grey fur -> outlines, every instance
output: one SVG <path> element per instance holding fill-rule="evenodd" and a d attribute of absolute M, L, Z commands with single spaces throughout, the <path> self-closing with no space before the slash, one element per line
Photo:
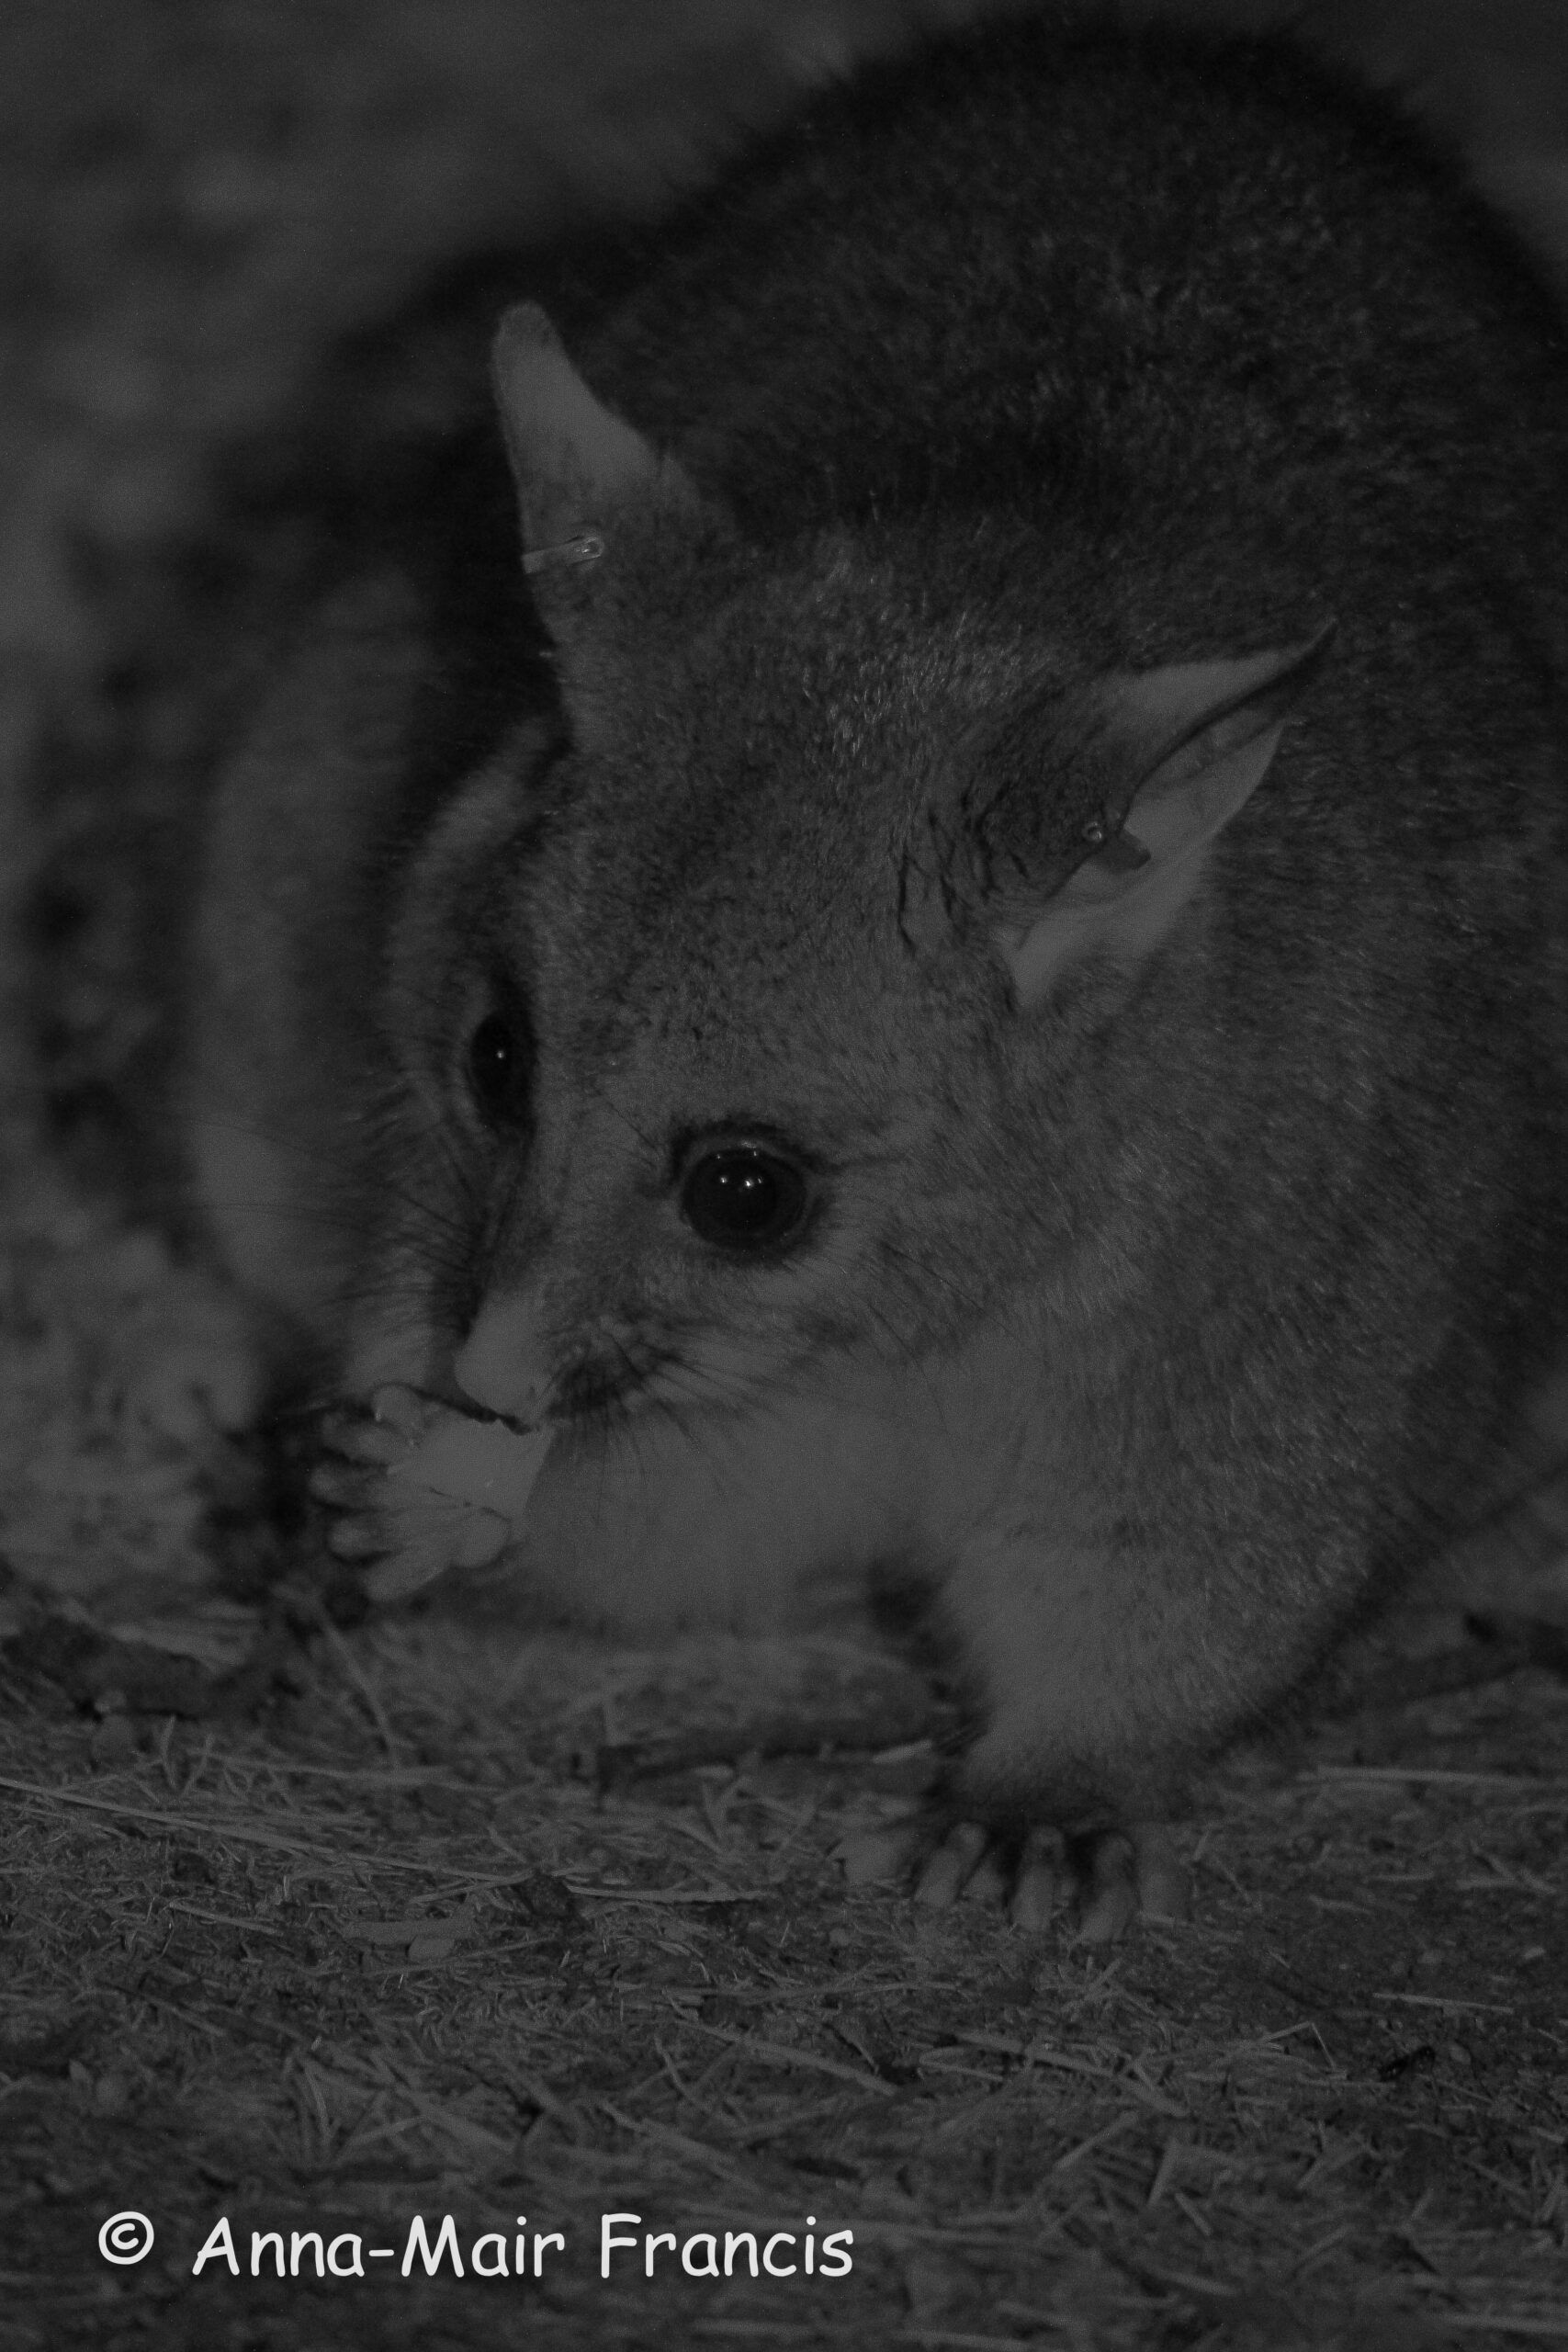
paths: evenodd
<path fill-rule="evenodd" d="M 317 628 L 220 793 L 209 854 L 190 1124 L 213 1221 L 236 1269 L 355 1396 L 389 1379 L 444 1395 L 481 1312 L 513 1312 L 563 1426 L 512 1560 L 517 1577 L 600 1623 L 798 1623 L 891 1565 L 925 1583 L 974 1684 L 980 1721 L 964 1786 L 989 1814 L 1090 1827 L 1160 1810 L 1180 1769 L 1294 1688 L 1347 1625 L 1478 1506 L 1561 1340 L 1568 1295 L 1564 1195 L 1564 368 L 1561 331 L 1511 245 L 1404 132 L 1283 51 L 1085 37 L 1004 28 L 865 79 L 728 182 L 663 241 L 643 286 L 566 360 L 534 312 L 505 329 L 497 372 L 531 545 L 603 537 L 593 561 L 538 564 L 531 582 L 556 645 L 560 713 L 527 718 L 483 766 L 413 815 L 397 775 L 411 694 L 435 658 L 401 586 L 355 589 Z M 728 1130 L 778 1140 L 811 1170 L 818 1211 L 797 1250 L 744 1265 L 700 1245 L 678 1213 L 680 1139 Z M 464 1042 L 499 1004 L 533 1053 L 525 1092 L 488 1125 L 463 1089 Z"/>

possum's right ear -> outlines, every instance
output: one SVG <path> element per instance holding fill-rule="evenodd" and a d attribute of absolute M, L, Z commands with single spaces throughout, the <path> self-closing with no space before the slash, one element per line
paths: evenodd
<path fill-rule="evenodd" d="M 637 430 L 600 402 L 575 368 L 546 313 L 535 304 L 521 304 L 506 311 L 497 334 L 492 356 L 492 380 L 522 511 L 525 566 L 547 601 L 554 581 L 589 571 L 615 544 L 616 521 L 662 514 L 697 518 L 702 502 L 677 462 L 659 455 Z"/>
<path fill-rule="evenodd" d="M 1257 655 L 1171 665 L 1110 677 L 1099 690 L 1109 776 L 1124 776 L 1116 829 L 1040 902 L 1029 889 L 997 892 L 991 906 L 992 942 L 1010 972 L 1017 1003 L 1025 1010 L 1043 1001 L 1061 972 L 1093 955 L 1136 966 L 1157 945 L 1199 885 L 1209 847 L 1261 782 L 1276 754 L 1286 722 L 1303 692 L 1322 668 L 1336 630 L 1331 621 L 1311 639 Z"/>

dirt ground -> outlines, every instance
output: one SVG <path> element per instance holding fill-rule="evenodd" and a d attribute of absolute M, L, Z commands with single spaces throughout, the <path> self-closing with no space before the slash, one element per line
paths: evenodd
<path fill-rule="evenodd" d="M 691 1643 L 649 1655 L 519 1626 L 480 1594 L 369 1613 L 290 1498 L 288 1450 L 234 1432 L 243 1365 L 233 1301 L 181 1239 L 156 1109 L 186 842 L 209 764 L 257 653 L 320 564 L 339 509 L 323 488 L 440 410 L 492 255 L 547 278 L 563 239 L 657 210 L 805 84 L 966 6 L 881 0 L 17 0 L 0 29 L 0 284 L 11 330 L 0 365 L 0 1789 L 6 1796 L 0 1993 L 0 2348 L 582 2346 L 1295 2346 L 1401 2352 L 1568 2342 L 1568 1492 L 1559 1481 L 1438 1570 L 1395 1623 L 1355 1649 L 1301 1714 L 1211 1775 L 1179 1831 L 1194 1912 L 1106 1948 L 849 1883 L 840 1853 L 919 1799 L 951 1727 L 940 1689 L 869 1649 Z M 1189 17 L 1283 17 L 1443 124 L 1568 287 L 1568 40 L 1557 6 L 1198 6 Z"/>

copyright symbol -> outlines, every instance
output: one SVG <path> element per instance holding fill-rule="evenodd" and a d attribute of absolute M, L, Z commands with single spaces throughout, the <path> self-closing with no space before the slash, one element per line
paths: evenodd
<path fill-rule="evenodd" d="M 153 2226 L 146 2215 L 128 2210 L 112 2216 L 104 2222 L 97 2236 L 100 2255 L 112 2265 L 128 2266 L 141 2262 L 152 2249 L 154 2237 Z"/>

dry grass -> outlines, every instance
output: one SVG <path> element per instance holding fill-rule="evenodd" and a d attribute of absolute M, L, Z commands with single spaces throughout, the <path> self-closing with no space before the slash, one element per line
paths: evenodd
<path fill-rule="evenodd" d="M 14 1713 L 0 1778 L 11 1808 L 4 2074 L 13 2198 L 4 2346 L 81 2342 L 305 2346 L 511 2342 L 521 2301 L 539 2341 L 636 2346 L 711 2342 L 1414 2346 L 1568 2340 L 1568 2027 L 1562 1996 L 1568 1691 L 1546 1675 L 1321 1728 L 1291 1761 L 1258 1754 L 1226 1768 L 1186 1839 L 1199 1898 L 1191 1925 L 1144 1925 L 1115 1951 L 1014 1932 L 976 1905 L 930 1916 L 891 1892 L 844 1893 L 829 1856 L 838 1838 L 919 1784 L 921 1753 L 716 1764 L 597 1793 L 591 1761 L 604 1736 L 727 1723 L 743 1748 L 749 1709 L 775 1716 L 792 1673 L 797 1710 L 862 1668 L 840 1656 L 746 1661 L 726 1649 L 655 1661 L 428 1618 L 302 1645 L 287 1669 L 296 1687 L 255 1724 Z M 485 2230 L 562 2232 L 539 2283 L 392 2277 L 281 2282 L 190 2266 L 223 2213 L 247 2272 L 251 2231 L 353 2233 L 401 2253 L 412 2214 L 453 2215 L 463 2251 Z M 852 2228 L 849 2278 L 691 2280 L 663 2248 L 650 2281 L 625 2254 L 599 2278 L 600 2215 L 678 2233 Z M 100 2222 L 130 2206 L 158 2228 L 148 2264 L 111 2273 L 95 2251 Z"/>

